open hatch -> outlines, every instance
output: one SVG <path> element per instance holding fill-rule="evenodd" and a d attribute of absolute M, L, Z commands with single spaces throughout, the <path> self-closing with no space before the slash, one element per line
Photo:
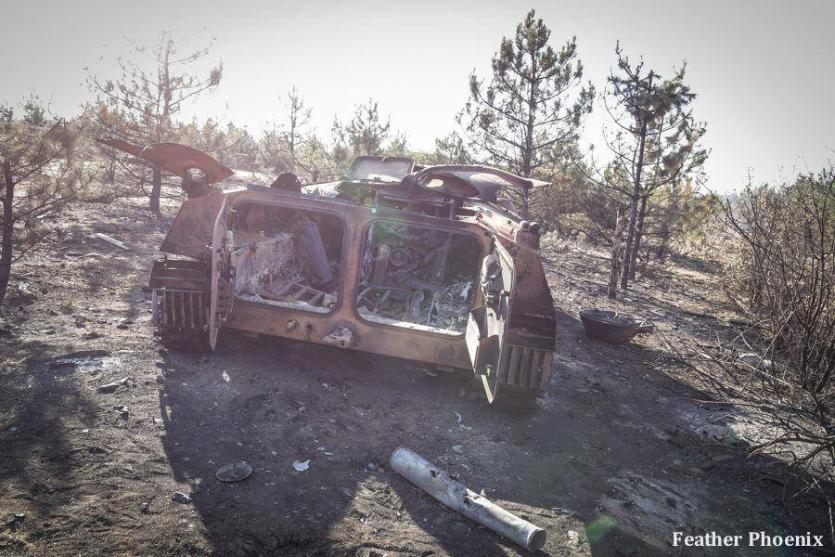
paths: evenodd
<path fill-rule="evenodd" d="M 475 308 L 470 312 L 467 324 L 466 341 L 474 373 L 481 378 L 486 395 L 490 404 L 495 400 L 500 383 L 500 375 L 508 365 L 510 353 L 504 336 L 510 319 L 512 296 L 515 280 L 513 261 L 510 255 L 500 242 L 494 240 L 491 252 L 483 259 L 481 267 L 480 285 L 483 295 L 483 305 Z"/>

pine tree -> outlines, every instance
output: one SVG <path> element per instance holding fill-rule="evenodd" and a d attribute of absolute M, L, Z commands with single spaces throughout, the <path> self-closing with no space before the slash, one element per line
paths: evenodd
<path fill-rule="evenodd" d="M 435 150 L 431 157 L 435 164 L 472 164 L 473 159 L 468 150 L 464 140 L 457 132 L 453 131 L 446 136 L 435 140 Z"/>
<path fill-rule="evenodd" d="M 90 179 L 83 179 L 82 163 L 75 156 L 80 133 L 62 119 L 51 118 L 39 99 L 33 97 L 23 103 L 21 116 L 16 118 L 12 107 L 0 106 L 0 306 L 4 300 L 11 275 L 13 263 L 22 258 L 44 238 L 43 217 L 59 212 L 68 203 L 73 200 Z"/>
<path fill-rule="evenodd" d="M 614 125 L 614 132 L 606 134 L 606 144 L 612 155 L 612 160 L 605 171 L 600 173 L 597 181 L 625 196 L 628 200 L 628 221 L 621 268 L 621 288 L 627 288 L 630 279 L 635 277 L 636 262 L 644 232 L 649 200 L 655 192 L 667 187 L 675 196 L 675 189 L 699 170 L 707 157 L 707 152 L 697 144 L 705 132 L 704 124 L 695 121 L 691 108 L 695 95 L 684 81 L 686 64 L 669 79 L 664 80 L 653 70 L 646 70 L 642 61 L 635 65 L 631 64 L 618 43 L 615 50 L 618 60 L 617 71 L 610 73 L 605 104 Z"/>
<path fill-rule="evenodd" d="M 297 173 L 306 166 L 299 157 L 313 138 L 309 128 L 311 123 L 312 109 L 308 107 L 302 95 L 296 87 L 291 87 L 286 96 L 286 101 L 282 102 L 284 113 L 280 121 L 272 123 L 271 127 L 263 133 L 260 143 L 260 154 L 262 161 L 278 173 L 287 171 Z"/>
<path fill-rule="evenodd" d="M 354 116 L 346 127 L 347 137 L 355 155 L 380 155 L 383 151 L 385 142 L 389 135 L 391 126 L 389 117 L 384 121 L 379 112 L 378 103 L 370 98 L 368 103 L 355 107 Z"/>
<path fill-rule="evenodd" d="M 591 111 L 594 89 L 590 83 L 582 87 L 583 67 L 578 58 L 575 37 L 568 41 L 557 51 L 549 43 L 551 31 L 532 9 L 517 27 L 514 38 L 503 38 L 498 51 L 492 61 L 492 75 L 487 83 L 473 73 L 470 77 L 470 98 L 457 119 L 465 129 L 475 154 L 491 163 L 526 177 L 533 176 L 539 169 L 560 156 L 563 148 L 575 141 L 584 116 Z M 527 216 L 527 194 L 518 198 L 522 214 Z"/>
<path fill-rule="evenodd" d="M 386 141 L 389 136 L 391 128 L 390 119 L 380 116 L 378 103 L 371 98 L 367 103 L 355 106 L 353 117 L 348 124 L 344 124 L 336 117 L 332 126 L 333 144 L 332 154 L 337 168 L 344 170 L 353 157 L 365 155 L 381 156 L 387 151 Z M 405 138 L 399 137 L 402 142 L 401 147 L 405 149 Z M 396 136 L 395 143 L 399 140 Z M 398 144 L 393 146 L 398 149 Z"/>
<path fill-rule="evenodd" d="M 102 132 L 143 146 L 150 144 L 176 140 L 176 117 L 186 102 L 205 92 L 215 89 L 219 85 L 222 74 L 222 65 L 214 66 L 203 76 L 197 76 L 192 68 L 200 60 L 209 54 L 209 46 L 181 56 L 172 36 L 163 32 L 153 53 L 153 64 L 146 67 L 137 62 L 146 54 L 144 47 L 135 47 L 134 57 L 128 60 L 119 59 L 120 76 L 116 79 L 106 79 L 88 72 L 88 87 L 97 97 L 95 115 L 97 124 Z M 152 191 L 149 196 L 150 208 L 155 213 L 159 212 L 162 177 L 160 167 L 153 166 Z"/>

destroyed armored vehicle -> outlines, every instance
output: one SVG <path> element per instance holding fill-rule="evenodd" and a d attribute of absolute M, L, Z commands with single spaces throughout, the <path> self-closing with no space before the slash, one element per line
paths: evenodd
<path fill-rule="evenodd" d="M 483 166 L 421 166 L 408 157 L 358 157 L 341 181 L 301 187 L 292 175 L 277 187 L 220 185 L 234 172 L 203 153 L 182 145 L 162 144 L 141 148 L 114 139 L 102 142 L 149 161 L 181 177 L 187 196 L 159 250 L 166 255 L 154 263 L 151 274 L 154 322 L 163 338 L 203 338 L 214 350 L 221 329 L 233 329 L 413 360 L 443 370 L 467 369 L 480 377 L 490 403 L 503 391 L 535 394 L 550 381 L 555 337 L 554 308 L 538 252 L 540 227 L 517 216 L 500 197 L 507 189 L 524 190 L 536 185 L 530 180 Z"/>

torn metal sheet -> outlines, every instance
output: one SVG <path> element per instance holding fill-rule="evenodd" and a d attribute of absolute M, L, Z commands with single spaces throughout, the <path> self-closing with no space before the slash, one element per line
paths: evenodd
<path fill-rule="evenodd" d="M 201 151 L 184 145 L 173 143 L 162 143 L 143 146 L 136 145 L 120 139 L 109 138 L 97 140 L 101 143 L 115 148 L 158 165 L 163 169 L 182 178 L 192 178 L 191 170 L 199 170 L 203 173 L 208 184 L 216 183 L 232 176 L 235 172 L 217 161 L 209 155 Z"/>

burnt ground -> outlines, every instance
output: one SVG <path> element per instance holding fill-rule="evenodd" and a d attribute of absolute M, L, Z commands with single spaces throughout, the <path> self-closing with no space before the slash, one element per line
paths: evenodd
<path fill-rule="evenodd" d="M 553 382 L 532 412 L 489 407 L 469 377 L 432 372 L 404 362 L 273 339 L 224 334 L 214 355 L 167 349 L 152 337 L 149 293 L 143 290 L 155 251 L 174 212 L 172 201 L 165 218 L 154 220 L 142 209 L 142 199 L 111 204 L 82 204 L 51 226 L 55 232 L 39 252 L 16 267 L 18 280 L 26 282 L 34 301 L 13 292 L 0 328 L 0 514 L 0 555 L 416 555 L 516 555 L 525 552 L 444 507 L 388 470 L 386 460 L 397 446 L 407 446 L 498 503 L 548 530 L 544 555 L 669 555 L 673 531 L 825 533 L 823 507 L 795 501 L 791 515 L 781 503 L 783 485 L 758 473 L 757 463 L 746 459 L 746 419 L 741 410 L 700 403 L 710 397 L 670 356 L 657 333 L 620 348 L 586 340 L 576 312 L 581 307 L 604 305 L 605 261 L 589 247 L 548 238 L 544 252 L 558 310 L 557 352 Z M 721 278 L 696 262 L 678 262 L 639 282 L 616 306 L 655 320 L 661 333 L 677 345 L 721 333 L 732 311 L 721 303 Z M 251 477 L 240 483 L 222 484 L 213 476 L 220 465 L 243 460 L 255 468 Z M 96 231 L 111 235 L 131 247 L 127 252 L 92 237 Z M 110 393 L 96 392 L 99 385 L 128 377 L 129 382 Z M 753 550 L 724 549 L 715 555 L 756 554 Z M 175 491 L 190 495 L 190 503 L 171 500 Z M 771 548 L 761 555 L 804 554 Z M 62 360 L 56 357 L 79 351 L 97 351 Z M 299 473 L 293 464 L 309 460 L 309 468 Z"/>

